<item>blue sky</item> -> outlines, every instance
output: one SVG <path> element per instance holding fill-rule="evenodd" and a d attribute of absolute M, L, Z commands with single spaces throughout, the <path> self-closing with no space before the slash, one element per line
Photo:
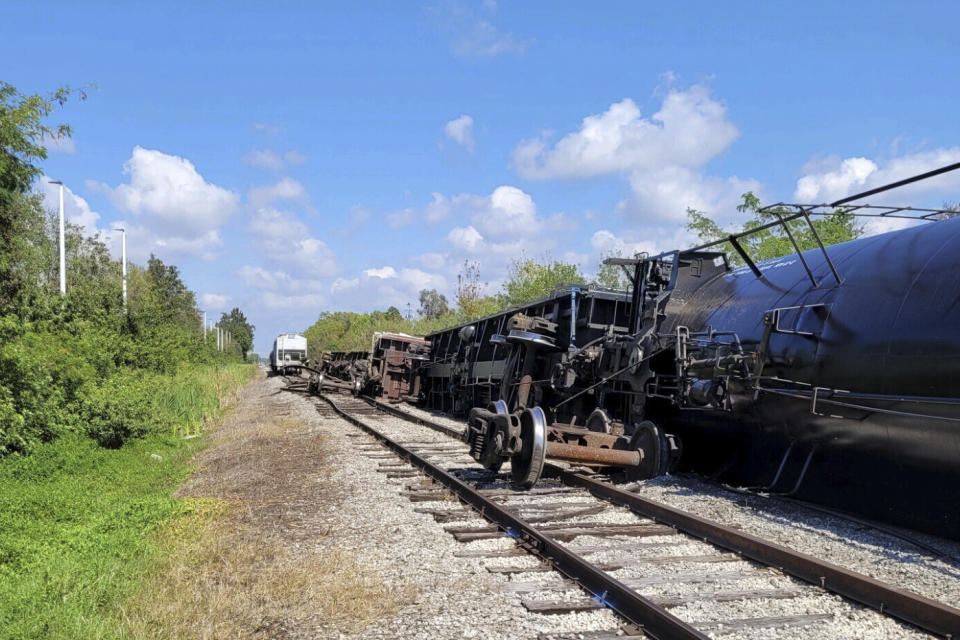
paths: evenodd
<path fill-rule="evenodd" d="M 86 102 L 69 102 L 54 118 L 73 124 L 75 137 L 52 150 L 44 172 L 68 185 L 67 213 L 93 233 L 125 225 L 131 258 L 142 263 L 151 251 L 177 265 L 211 314 L 239 305 L 257 326 L 256 349 L 265 354 L 275 332 L 305 329 L 321 311 L 417 306 L 417 290 L 431 286 L 451 295 L 463 260 L 480 260 L 482 276 L 494 291 L 510 260 L 522 254 L 574 260 L 590 273 L 606 251 L 666 250 L 692 242 L 683 227 L 685 207 L 696 206 L 733 225 L 739 193 L 753 188 L 766 201 L 824 201 L 960 159 L 957 100 L 960 90 L 960 41 L 955 37 L 960 5 L 947 2 L 667 3 L 439 2 L 231 3 L 6 2 L 0 20 L 1 78 L 25 92 L 45 92 L 61 85 L 97 84 Z M 960 199 L 960 176 L 948 176 L 897 194 L 900 202 L 935 205 Z"/>

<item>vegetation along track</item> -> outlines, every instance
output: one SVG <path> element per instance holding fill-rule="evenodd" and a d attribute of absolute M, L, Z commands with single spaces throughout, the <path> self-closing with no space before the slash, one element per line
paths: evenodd
<path fill-rule="evenodd" d="M 815 633 L 818 637 L 875 636 L 921 637 L 924 631 L 955 638 L 960 625 L 959 610 L 635 495 L 583 473 L 551 466 L 550 479 L 531 492 L 512 492 L 503 477 L 483 470 L 470 459 L 465 445 L 436 438 L 436 432 L 453 439 L 459 436 L 457 429 L 377 401 L 322 396 L 337 413 L 378 440 L 431 478 L 433 486 L 408 486 L 407 498 L 431 503 L 449 492 L 491 522 L 493 526 L 450 526 L 446 529 L 461 542 L 512 535 L 519 545 L 510 551 L 478 551 L 470 554 L 496 558 L 533 554 L 543 562 L 487 568 L 512 578 L 503 588 L 519 595 L 527 609 L 540 613 L 560 613 L 610 607 L 627 621 L 623 629 L 610 629 L 608 636 L 645 632 L 657 638 L 695 638 L 734 633 L 742 637 L 785 637 Z M 392 437 L 386 413 L 424 427 L 424 438 Z M 472 511 L 447 503 L 442 507 L 422 508 L 440 522 L 468 520 Z M 381 469 L 391 477 L 416 477 L 419 473 L 407 467 L 384 463 Z M 826 592 L 832 591 L 884 614 L 870 612 Z M 889 616 L 913 623 L 917 628 L 896 623 Z M 607 637 L 591 632 L 587 637 Z"/>

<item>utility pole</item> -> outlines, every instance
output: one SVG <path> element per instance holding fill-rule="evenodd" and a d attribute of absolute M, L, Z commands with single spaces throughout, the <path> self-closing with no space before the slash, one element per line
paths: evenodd
<path fill-rule="evenodd" d="M 204 343 L 206 343 L 207 331 L 207 315 L 205 309 L 203 312 L 202 327 L 203 337 Z"/>
<path fill-rule="evenodd" d="M 119 229 L 122 233 L 122 289 L 123 307 L 125 314 L 127 311 L 127 271 L 126 248 L 126 233 L 124 228 Z"/>
<path fill-rule="evenodd" d="M 66 292 L 65 253 L 64 206 L 64 196 L 63 191 L 64 187 L 62 181 L 48 181 L 52 184 L 59 185 L 59 284 L 61 296 L 65 296 Z"/>
<path fill-rule="evenodd" d="M 217 330 L 217 347 L 218 353 L 221 349 L 221 331 L 219 326 L 218 324 L 216 328 Z"/>

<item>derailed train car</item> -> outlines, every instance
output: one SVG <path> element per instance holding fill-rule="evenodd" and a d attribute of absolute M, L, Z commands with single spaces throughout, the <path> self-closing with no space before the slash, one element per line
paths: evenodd
<path fill-rule="evenodd" d="M 399 333 L 378 332 L 373 335 L 371 351 L 335 352 L 326 352 L 322 354 L 320 361 L 312 366 L 308 386 L 309 392 L 316 392 L 325 387 L 377 396 L 391 402 L 417 398 L 420 391 L 420 378 L 416 375 L 420 364 L 429 358 L 429 342 L 422 338 Z"/>
<path fill-rule="evenodd" d="M 373 337 L 370 365 L 367 383 L 368 392 L 390 402 L 398 402 L 409 399 L 417 399 L 420 394 L 420 382 L 419 369 L 422 363 L 429 360 L 430 342 L 423 338 L 400 333 L 376 332 Z"/>
<path fill-rule="evenodd" d="M 428 336 L 433 348 L 431 363 L 422 370 L 425 404 L 431 408 L 469 414 L 468 440 L 474 457 L 492 470 L 509 460 L 515 482 L 529 487 L 537 481 L 546 457 L 621 468 L 634 479 L 655 476 L 676 464 L 732 482 L 812 501 L 952 537 L 960 537 L 960 219 L 953 218 L 754 264 L 737 235 L 728 239 L 748 265 L 732 269 L 725 253 L 702 248 L 616 262 L 633 273 L 630 294 L 569 290 L 532 304 Z M 798 207 L 773 225 L 819 213 L 816 207 Z M 877 215 L 897 217 L 898 208 L 859 208 Z"/>
<path fill-rule="evenodd" d="M 624 417 L 629 415 L 630 392 L 624 393 L 623 385 L 610 384 L 572 397 L 562 392 L 572 384 L 564 364 L 573 358 L 598 374 L 602 365 L 598 358 L 604 344 L 629 336 L 631 300 L 629 292 L 598 288 L 569 286 L 560 288 L 546 298 L 427 336 L 432 346 L 430 362 L 422 368 L 425 407 L 469 417 L 467 438 L 475 458 L 491 469 L 497 469 L 509 458 L 514 481 L 522 486 L 531 486 L 538 480 L 546 457 L 587 464 L 619 466 L 646 477 L 655 473 L 645 468 L 654 462 L 637 450 Z M 669 453 L 663 456 L 664 468 Z"/>
<path fill-rule="evenodd" d="M 684 443 L 683 466 L 731 481 L 954 537 L 960 535 L 960 221 L 956 217 L 735 269 L 715 264 L 716 258 L 694 251 L 653 258 L 637 266 L 639 287 L 653 286 L 666 301 L 641 303 L 641 316 L 656 305 L 663 318 L 659 323 L 640 322 L 639 330 L 656 326 L 650 337 L 638 344 L 649 364 L 631 375 L 645 400 L 636 409 L 676 435 Z M 660 268 L 662 278 L 645 275 Z"/>

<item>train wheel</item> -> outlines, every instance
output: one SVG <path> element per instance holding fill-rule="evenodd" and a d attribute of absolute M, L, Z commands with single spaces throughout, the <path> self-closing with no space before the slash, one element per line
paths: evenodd
<path fill-rule="evenodd" d="M 636 481 L 649 479 L 667 473 L 673 463 L 679 455 L 679 443 L 671 436 L 666 435 L 656 424 L 650 421 L 643 421 L 638 425 L 631 442 L 631 447 L 641 452 L 642 459 L 639 467 L 624 469 L 624 480 L 629 481 Z"/>
<path fill-rule="evenodd" d="M 520 451 L 511 458 L 511 473 L 513 482 L 519 487 L 525 489 L 532 488 L 540 478 L 544 466 L 546 449 L 546 416 L 540 407 L 533 407 L 524 411 L 520 419 L 521 427 L 520 431 L 522 443 Z"/>
<path fill-rule="evenodd" d="M 503 400 L 497 400 L 490 403 L 487 408 L 488 411 L 501 415 L 506 415 L 509 413 L 506 402 Z"/>
<path fill-rule="evenodd" d="M 496 425 L 491 421 L 487 426 L 487 430 L 483 436 L 483 453 L 481 463 L 485 469 L 494 472 L 498 472 L 506 459 L 498 452 L 498 443 L 496 435 Z"/>

